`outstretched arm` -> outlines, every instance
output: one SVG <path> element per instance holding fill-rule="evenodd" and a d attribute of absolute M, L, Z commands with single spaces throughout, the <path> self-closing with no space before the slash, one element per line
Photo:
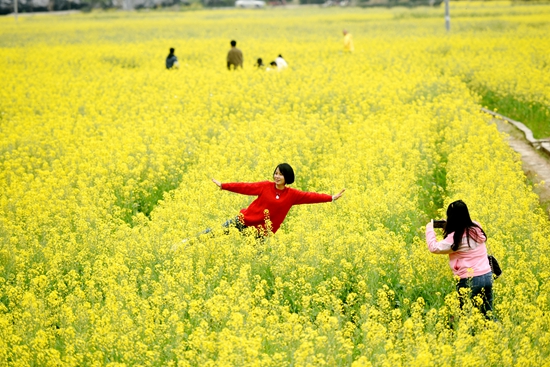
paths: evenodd
<path fill-rule="evenodd" d="M 342 189 L 339 193 L 332 196 L 332 200 L 335 201 L 337 200 L 342 196 L 346 189 L 344 189 L 346 188 Z"/>
<path fill-rule="evenodd" d="M 333 195 L 311 192 L 307 192 L 296 190 L 294 191 L 295 193 L 294 205 L 307 204 L 321 203 L 334 201 L 338 199 L 342 196 L 345 189 L 344 189 L 337 194 Z"/>
<path fill-rule="evenodd" d="M 216 179 L 212 178 L 212 180 L 220 189 L 246 195 L 261 195 L 262 191 L 266 185 L 271 183 L 267 181 L 264 182 L 244 183 L 236 182 L 238 183 L 222 183 Z"/>

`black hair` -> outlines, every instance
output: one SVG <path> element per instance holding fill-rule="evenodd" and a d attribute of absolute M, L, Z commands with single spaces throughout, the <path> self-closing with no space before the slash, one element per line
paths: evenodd
<path fill-rule="evenodd" d="M 273 60 L 270 64 L 270 65 L 275 66 L 277 66 L 276 62 L 274 61 Z"/>
<path fill-rule="evenodd" d="M 170 54 L 173 54 L 175 50 L 174 48 L 170 48 Z"/>
<path fill-rule="evenodd" d="M 258 67 L 263 66 L 263 62 L 262 58 L 258 58 L 257 61 L 257 65 Z"/>
<path fill-rule="evenodd" d="M 275 168 L 274 173 L 274 175 L 277 168 L 278 168 L 281 173 L 284 177 L 285 181 L 285 184 L 291 184 L 295 181 L 295 176 L 294 172 L 292 168 L 289 164 L 285 163 L 281 163 Z"/>
<path fill-rule="evenodd" d="M 459 247 L 465 233 L 469 244 L 471 235 L 477 243 L 486 241 L 487 237 L 485 233 L 481 227 L 472 221 L 466 204 L 461 200 L 457 200 L 448 205 L 447 212 L 447 219 L 444 234 L 445 238 L 449 234 L 454 232 L 453 239 L 453 244 L 450 248 L 455 252 Z M 470 231 L 474 228 L 479 228 L 485 237 L 486 238 L 482 238 L 474 231 Z"/>
<path fill-rule="evenodd" d="M 235 47 L 237 43 L 235 40 L 233 40 L 230 42 L 231 46 Z"/>

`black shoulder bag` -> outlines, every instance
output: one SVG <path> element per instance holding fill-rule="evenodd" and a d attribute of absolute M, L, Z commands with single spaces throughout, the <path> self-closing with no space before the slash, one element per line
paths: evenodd
<path fill-rule="evenodd" d="M 493 255 L 489 254 L 489 250 L 488 253 L 488 260 L 493 274 L 495 279 L 499 277 L 502 273 L 502 270 L 497 260 Z M 486 247 L 488 251 L 487 243 L 486 241 Z"/>
<path fill-rule="evenodd" d="M 493 255 L 489 254 L 489 250 L 487 244 L 487 236 L 483 230 L 482 228 L 481 230 L 485 236 L 486 240 L 485 243 L 488 255 L 487 255 L 491 270 L 494 276 L 494 279 L 496 279 L 502 274 L 502 270 L 497 260 Z"/>

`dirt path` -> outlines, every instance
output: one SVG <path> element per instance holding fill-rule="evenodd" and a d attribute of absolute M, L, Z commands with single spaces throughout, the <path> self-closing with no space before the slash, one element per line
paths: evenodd
<path fill-rule="evenodd" d="M 520 154 L 523 165 L 523 169 L 529 181 L 538 186 L 533 189 L 538 194 L 540 198 L 541 205 L 550 217 L 550 157 L 534 148 L 525 138 L 524 134 L 511 124 L 505 121 L 498 119 L 493 119 L 493 123 L 496 124 L 499 131 L 507 134 L 507 140 L 512 149 Z M 541 181 L 545 182 L 541 186 Z"/>

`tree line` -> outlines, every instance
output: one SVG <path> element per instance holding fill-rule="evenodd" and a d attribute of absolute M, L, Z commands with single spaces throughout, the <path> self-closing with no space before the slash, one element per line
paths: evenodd
<path fill-rule="evenodd" d="M 21 13 L 76 10 L 80 10 L 87 11 L 95 8 L 104 9 L 114 9 L 133 10 L 180 6 L 185 7 L 189 6 L 206 7 L 227 7 L 234 6 L 236 0 L 0 0 L 0 14 L 3 15 L 13 13 L 15 8 L 15 1 L 17 1 L 17 11 Z M 315 4 L 329 6 L 335 6 L 352 5 L 364 7 L 382 7 L 405 6 L 411 7 L 418 6 L 438 6 L 445 0 L 285 0 L 265 0 L 268 5 L 274 6 L 286 4 Z M 549 0 L 516 0 L 513 2 L 534 3 L 549 2 Z"/>

